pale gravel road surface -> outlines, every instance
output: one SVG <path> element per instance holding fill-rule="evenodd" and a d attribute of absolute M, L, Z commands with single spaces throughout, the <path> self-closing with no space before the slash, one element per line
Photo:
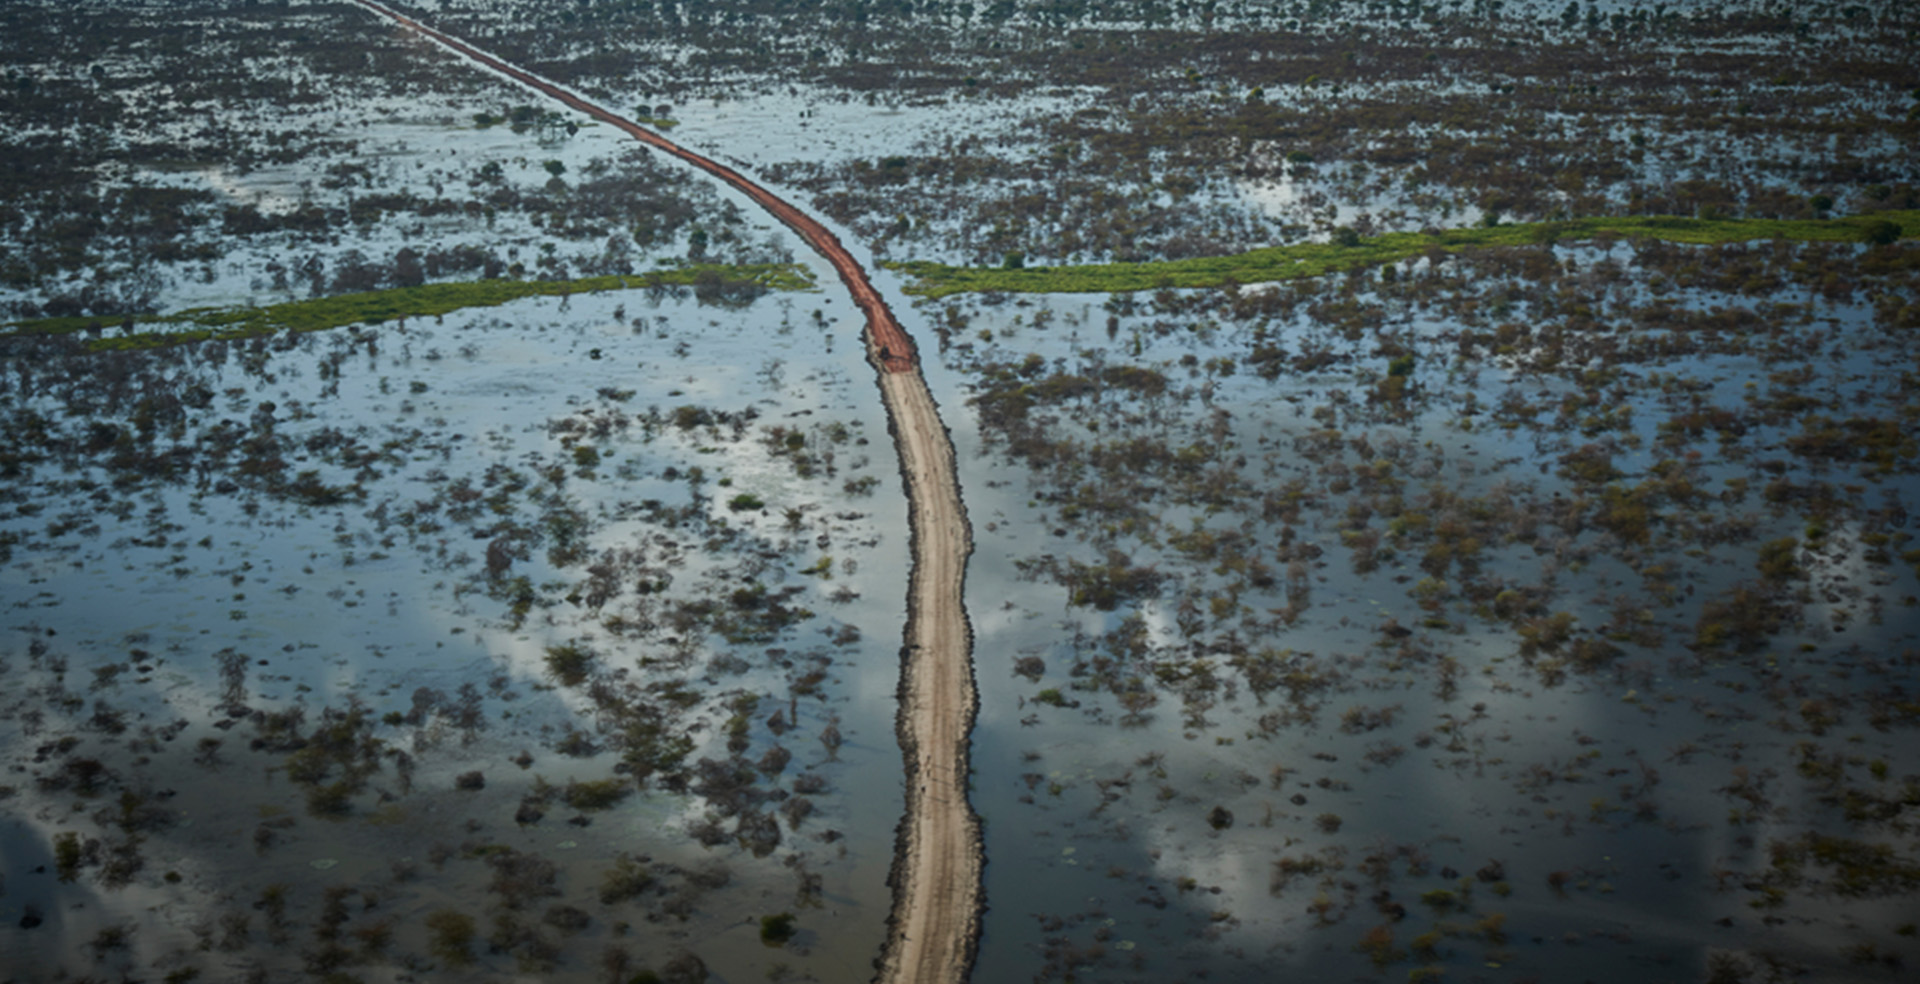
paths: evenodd
<path fill-rule="evenodd" d="M 607 123 L 738 188 L 794 230 L 834 267 L 867 318 L 865 342 L 876 370 L 909 497 L 912 559 L 897 728 L 906 770 L 906 814 L 899 826 L 890 881 L 895 895 L 877 981 L 886 984 L 958 984 L 969 976 L 979 941 L 983 850 L 979 821 L 967 800 L 969 737 L 978 706 L 971 661 L 972 637 L 963 602 L 964 572 L 972 546 L 970 526 L 959 493 L 952 444 L 919 367 L 916 349 L 855 259 L 826 227 L 733 169 L 684 148 L 575 94 L 371 0 L 354 0 L 361 6 L 401 23 L 455 52 Z"/>
<path fill-rule="evenodd" d="M 899 830 L 893 873 L 894 905 L 878 982 L 957 982 L 965 980 L 977 950 L 982 899 L 980 885 L 983 850 L 979 821 L 967 800 L 969 735 L 978 705 L 971 659 L 971 631 L 963 605 L 964 572 L 973 541 L 958 491 L 953 448 L 918 365 L 913 372 L 881 372 L 881 388 L 907 481 L 913 536 L 913 559 L 897 728 L 907 768 L 906 816 Z"/>

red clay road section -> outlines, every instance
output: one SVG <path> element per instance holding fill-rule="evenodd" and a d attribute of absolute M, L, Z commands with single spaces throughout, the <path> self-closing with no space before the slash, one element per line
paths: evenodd
<path fill-rule="evenodd" d="M 979 821 L 967 800 L 968 740 L 979 707 L 971 657 L 972 637 L 963 602 L 964 573 L 972 545 L 970 527 L 959 495 L 953 446 L 919 368 L 916 351 L 857 262 L 823 225 L 731 169 L 678 146 L 651 131 L 370 0 L 354 1 L 464 55 L 736 186 L 790 227 L 833 265 L 866 315 L 869 360 L 874 363 L 909 498 L 912 560 L 896 724 L 906 771 L 906 814 L 896 832 L 896 850 L 889 881 L 894 893 L 886 947 L 875 962 L 881 984 L 958 984 L 968 978 L 977 952 L 982 907 L 981 872 L 984 856 Z"/>
<path fill-rule="evenodd" d="M 354 0 L 362 6 L 386 16 L 460 54 L 539 91 L 572 108 L 621 129 L 634 138 L 713 175 L 742 191 L 802 237 L 834 267 L 867 318 L 867 336 L 872 355 L 887 372 L 916 371 L 918 353 L 868 278 L 865 271 L 828 229 L 789 203 L 729 167 L 684 148 L 623 117 L 391 9 L 369 0 Z"/>

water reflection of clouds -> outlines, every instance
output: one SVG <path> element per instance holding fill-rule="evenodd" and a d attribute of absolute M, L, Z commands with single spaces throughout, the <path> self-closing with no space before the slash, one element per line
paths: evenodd
<path fill-rule="evenodd" d="M 1222 887 L 1221 895 L 1177 900 L 1197 913 L 1224 907 L 1240 922 L 1228 937 L 1344 951 L 1371 918 L 1365 883 L 1350 867 L 1377 845 L 1420 845 L 1434 860 L 1421 878 L 1397 874 L 1388 887 L 1411 909 L 1422 891 L 1452 885 L 1443 865 L 1471 874 L 1491 858 L 1504 861 L 1515 894 L 1501 899 L 1476 881 L 1478 912 L 1504 911 L 1542 938 L 1620 943 L 1591 950 L 1592 966 L 1619 968 L 1654 952 L 1692 960 L 1709 944 L 1734 948 L 1781 943 L 1802 956 L 1831 951 L 1815 931 L 1771 933 L 1743 921 L 1725 932 L 1703 925 L 1719 909 L 1740 920 L 1752 895 L 1715 878 L 1743 879 L 1768 866 L 1767 843 L 1796 836 L 1831 810 L 1799 775 L 1794 743 L 1806 736 L 1770 724 L 1740 661 L 1711 663 L 1704 679 L 1671 676 L 1692 633 L 1692 614 L 1660 616 L 1671 643 L 1549 687 L 1520 655 L 1514 631 L 1473 621 L 1467 631 L 1423 629 L 1424 615 L 1401 590 L 1350 574 L 1328 521 L 1297 522 L 1297 542 L 1320 541 L 1332 556 L 1313 572 L 1313 610 L 1267 642 L 1344 668 L 1357 688 L 1339 690 L 1318 709 L 1318 724 L 1255 738 L 1257 719 L 1284 696 L 1258 707 L 1247 693 L 1206 711 L 1219 723 L 1191 742 L 1173 737 L 1182 727 L 1178 695 L 1164 691 L 1145 728 L 1120 728 L 1109 696 L 1070 690 L 1066 647 L 1075 627 L 1112 632 L 1126 615 L 1065 611 L 1062 593 L 1040 583 L 986 587 L 1019 557 L 1049 553 L 1092 561 L 1098 552 L 1074 539 L 1052 542 L 1032 485 L 966 428 L 956 428 L 976 523 L 990 510 L 1000 530 L 977 551 L 969 595 L 977 613 L 1014 603 L 1046 612 L 1047 621 L 975 616 L 992 653 L 1043 653 L 1048 671 L 1035 683 L 1010 676 L 1010 657 L 983 660 L 982 773 L 1035 771 L 1068 784 L 1056 800 L 1044 783 L 1022 804 L 1023 785 L 983 784 L 982 807 L 990 811 L 990 893 L 1044 893 L 1029 904 L 1083 905 L 1068 888 L 1002 868 L 1056 872 L 1118 912 L 1117 937 L 1149 938 L 1097 870 L 1141 858 L 1162 884 L 1187 876 Z M 1457 495 L 1553 495 L 1558 455 L 1589 437 L 1536 425 L 1502 429 L 1486 411 L 1511 386 L 1552 416 L 1567 385 L 1491 365 L 1472 377 L 1421 365 L 1418 378 L 1455 405 L 1469 386 L 1483 408 L 1472 431 L 1430 425 L 1398 448 L 1395 471 L 1409 498 L 1440 481 Z M 1640 567 L 1584 537 L 1596 552 L 1575 564 L 1530 541 L 1483 547 L 1481 563 L 1517 585 L 1554 576 L 1561 593 L 1553 608 L 1573 612 L 1582 631 L 1599 631 L 1616 601 L 1608 592 L 1635 593 Z M 1319 482 L 1315 463 L 1291 457 L 1290 435 L 1322 425 L 1290 416 L 1269 382 L 1244 373 L 1216 382 L 1212 403 L 1234 413 L 1234 443 L 1278 456 L 1264 488 L 1297 474 Z M 1332 843 L 1348 849 L 1346 878 L 1364 885 L 1355 912 L 1334 930 L 1312 930 L 1313 879 L 1301 879 L 1278 899 L 1266 891 L 1275 855 L 1315 851 Z M 1404 683 L 1377 631 L 1388 616 L 1424 635 L 1419 642 L 1462 666 L 1449 701 Z M 1644 387 L 1651 371 L 1713 381 L 1716 403 L 1745 401 L 1746 360 L 1684 357 L 1626 370 L 1623 380 Z M 1816 569 L 1815 584 L 1868 585 L 1888 572 L 1866 560 L 1857 523 L 1831 523 L 1826 538 L 1849 547 Z M 1660 413 L 1638 413 L 1617 462 L 1637 482 L 1656 455 Z M 1766 778 L 1769 809 L 1738 825 L 1726 822 L 1735 767 Z M 1072 357 L 1075 349 L 1056 336 L 1018 331 L 979 357 L 1016 363 L 1025 352 Z M 1087 834 L 1092 780 L 1132 770 L 1134 789 L 1098 811 L 1105 840 Z M 1402 705 L 1396 726 L 1349 736 L 1334 726 L 1348 707 Z M 1139 605 L 1141 622 L 1154 645 L 1178 650 L 1183 642 L 1164 598 Z M 1024 924 L 990 918 L 991 961 L 1040 946 Z M 1711 594 L 1753 574 L 1701 556 L 1689 584 Z M 1816 627 L 1850 604 L 1855 632 L 1866 625 L 1867 604 L 1815 593 L 1805 617 Z M 1136 757 L 1162 751 L 1177 798 L 1160 807 Z M 1198 347 L 1176 331 L 1168 341 L 1144 332 L 1143 364 L 1177 360 Z M 1134 547 L 1132 560 L 1209 584 L 1169 548 Z M 1874 354 L 1845 350 L 1820 368 L 1832 378 L 1871 378 Z M 1079 710 L 1032 705 L 1031 694 L 1049 686 L 1083 702 Z M 973 305 L 973 328 L 994 332 L 1016 313 Z M 1703 489 L 1746 469 L 1743 463 L 1705 460 Z M 1328 331 L 1301 318 L 1280 330 L 1289 347 Z M 1217 801 L 1236 813 L 1236 826 L 1215 835 L 1203 815 Z M 1366 758 L 1385 741 L 1411 747 L 1390 767 Z M 1347 441 L 1366 433 L 1381 454 L 1394 428 L 1346 427 Z M 1264 771 L 1277 762 L 1295 770 L 1284 790 L 1269 789 Z M 1317 813 L 1339 813 L 1345 824 L 1332 837 L 1314 832 Z M 1875 638 L 1911 637 L 1910 621 L 1889 617 Z M 1456 326 L 1420 316 L 1410 329 L 1427 338 Z M 1236 789 L 1228 777 L 1243 767 L 1261 778 L 1258 788 Z M 1265 804 L 1279 811 L 1274 830 L 1255 827 Z M 1572 878 L 1564 896 L 1547 886 L 1550 871 Z M 1853 910 L 1865 919 L 1893 907 L 1874 902 Z M 1182 531 L 1190 516 L 1171 510 L 1160 517 Z M 1841 318 L 1856 326 L 1869 312 L 1855 304 Z M 1352 783 L 1352 791 L 1318 786 L 1320 777 Z M 1689 739 L 1703 747 L 1690 757 L 1677 753 Z M 1013 727 L 1019 714 L 1035 719 L 1032 730 Z M 1297 408 L 1329 400 L 1315 391 Z M 1792 720 L 1803 694 L 1783 707 Z M 985 477 L 1007 487 L 979 491 Z M 1058 852 L 1075 846 L 1070 867 Z"/>
<path fill-rule="evenodd" d="M 710 499 L 723 475 L 766 495 L 775 513 L 750 520 L 711 504 L 757 548 L 775 549 L 785 536 L 777 506 L 810 501 L 805 551 L 819 529 L 833 529 L 834 581 L 803 582 L 823 593 L 844 584 L 859 594 L 848 603 L 808 603 L 819 614 L 784 644 L 795 650 L 828 649 L 816 631 L 829 618 L 862 626 L 863 642 L 830 648 L 835 661 L 823 700 L 802 704 L 803 731 L 786 736 L 799 768 L 823 758 L 815 738 L 827 714 L 837 714 L 847 738 L 814 818 L 788 841 L 787 851 L 807 850 L 807 836 L 833 826 L 848 835 L 845 854 L 824 868 L 836 913 L 817 917 L 824 953 L 871 952 L 885 911 L 885 869 L 900 805 L 898 749 L 890 743 L 900 600 L 887 588 L 905 582 L 903 538 L 874 540 L 880 530 L 905 528 L 884 422 L 857 344 L 827 350 L 810 324 L 782 334 L 778 297 L 727 310 L 669 297 L 653 302 L 669 338 L 628 333 L 610 314 L 616 305 L 638 308 L 642 293 L 573 296 L 565 313 L 554 298 L 376 328 L 360 335 L 329 398 L 311 365 L 355 337 L 344 331 L 300 337 L 297 348 L 273 356 L 274 383 L 241 372 L 237 359 L 204 370 L 220 389 L 242 387 L 245 398 L 219 397 L 214 414 L 246 418 L 245 401 L 275 400 L 281 433 L 301 439 L 322 427 L 335 427 L 373 449 L 394 440 L 395 455 L 377 460 L 368 500 L 338 508 L 304 508 L 262 498 L 258 516 L 238 508 L 251 495 L 169 487 L 135 495 L 125 520 L 104 509 L 89 518 L 101 531 L 53 537 L 27 513 L 0 518 L 0 527 L 28 533 L 4 571 L 10 601 L 43 592 L 49 604 L 26 613 L 55 633 L 50 652 L 71 659 L 66 686 L 87 698 L 80 715 L 50 714 L 41 736 L 78 732 L 97 700 L 153 721 L 217 719 L 221 685 L 214 653 L 228 645 L 248 655 L 248 703 L 262 710 L 304 705 L 311 728 L 321 709 L 359 698 L 376 714 L 407 710 L 417 687 L 448 693 L 502 676 L 518 698 L 488 705 L 512 716 L 491 720 L 480 749 L 532 747 L 548 780 L 604 777 L 610 759 L 574 761 L 540 746 L 592 716 L 576 691 L 547 688 L 546 645 L 591 634 L 610 662 L 631 669 L 651 650 L 596 630 L 591 612 L 562 603 L 514 631 L 501 623 L 504 602 L 453 588 L 473 572 L 486 545 L 436 511 L 447 531 L 410 534 L 400 524 L 381 528 L 365 514 L 386 502 L 388 523 L 442 492 L 447 477 L 479 479 L 494 462 L 527 473 L 530 464 L 566 458 L 545 421 L 599 405 L 598 388 L 637 390 L 621 409 L 630 416 L 683 402 L 764 413 L 741 441 L 704 456 L 692 447 L 706 439 L 671 430 L 647 445 L 637 425 L 606 437 L 597 480 L 570 475 L 560 494 L 598 520 L 591 550 L 647 545 L 656 529 L 625 514 L 645 497 L 684 505 L 688 483 L 660 478 L 665 463 L 704 465 Z M 853 470 L 854 445 L 841 447 L 838 479 L 805 481 L 761 461 L 758 427 L 774 422 L 824 423 L 847 422 L 869 463 Z M 694 863 L 708 852 L 675 848 L 699 801 L 667 796 L 629 804 L 637 832 L 625 845 Z M 200 843 L 200 826 L 149 840 L 149 868 L 179 870 L 192 885 L 218 871 L 226 847 Z M 81 943 L 109 921 L 147 921 L 155 901 L 142 888 L 87 902 L 90 921 L 49 922 L 43 939 Z M 442 753 L 420 756 L 419 788 L 445 791 L 452 770 L 473 768 L 453 730 L 438 729 Z M 785 674 L 759 644 L 738 647 L 750 669 L 719 684 L 752 692 L 785 693 Z M 152 652 L 151 681 L 126 671 L 104 692 L 86 692 L 94 668 L 127 659 L 130 647 Z M 231 792 L 232 774 L 188 768 L 154 780 Z M 791 873 L 741 866 L 736 878 L 753 891 L 791 891 Z M 698 581 L 723 562 L 693 543 L 677 575 Z M 192 944 L 154 927 L 135 935 L 143 957 Z M 755 377 L 769 356 L 787 360 L 788 385 L 776 393 Z M 844 499 L 839 482 L 855 474 L 882 478 L 872 498 Z M 289 467 L 318 469 L 327 482 L 355 481 L 355 471 L 314 457 Z M 518 567 L 543 583 L 557 577 L 538 548 Z M 34 897 L 8 856 L 9 906 Z M 725 755 L 723 730 L 708 723 L 697 754 Z M 7 661 L 24 674 L 26 637 L 7 634 Z M 159 519 L 177 525 L 157 547 L 135 546 Z M 685 673 L 696 688 L 713 650 L 703 647 Z M 22 843 L 46 845 L 54 827 L 19 832 Z M 543 507 L 518 494 L 514 501 L 524 523 Z M 411 726 L 379 733 L 411 751 Z M 296 802 L 298 790 L 283 786 L 262 795 Z M 7 745 L 17 753 L 28 739 L 9 729 Z M 384 864 L 383 846 L 367 844 L 370 863 Z M 378 356 L 364 355 L 366 333 L 378 337 Z M 782 407 L 816 411 L 789 421 Z M 196 918 L 175 905 L 180 924 Z M 685 359 L 668 351 L 686 341 Z"/>
<path fill-rule="evenodd" d="M 1054 87 L 1045 92 L 1024 94 L 1016 98 L 986 100 L 952 99 L 921 105 L 909 103 L 869 104 L 841 90 L 797 86 L 791 91 L 748 91 L 717 98 L 697 99 L 676 107 L 674 139 L 757 161 L 765 154 L 778 154 L 778 159 L 832 162 L 938 150 L 955 135 L 1001 131 L 1025 117 L 1060 117 L 1089 104 L 1098 93 L 1091 89 L 1075 91 Z M 979 152 L 992 153 L 997 144 L 979 140 Z"/>

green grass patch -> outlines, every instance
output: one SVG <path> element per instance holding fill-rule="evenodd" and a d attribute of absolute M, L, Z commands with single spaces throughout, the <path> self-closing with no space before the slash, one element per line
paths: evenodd
<path fill-rule="evenodd" d="M 1309 243 L 1259 249 L 1231 256 L 1155 262 L 1043 267 L 960 267 L 924 261 L 883 263 L 914 278 L 906 293 L 934 298 L 965 292 L 1114 293 L 1173 287 L 1217 287 L 1229 281 L 1250 283 L 1310 277 L 1397 262 L 1437 249 L 1452 253 L 1476 248 L 1586 241 L 1606 234 L 1623 239 L 1641 237 L 1697 245 L 1759 240 L 1882 242 L 1889 232 L 1886 223 L 1898 225 L 1900 239 L 1920 238 L 1920 211 L 1907 210 L 1819 220 L 1716 219 L 1655 216 L 1594 218 L 1387 234 L 1340 243 Z"/>
<path fill-rule="evenodd" d="M 717 273 L 723 281 L 749 281 L 774 290 L 808 290 L 817 286 L 810 272 L 795 264 L 718 265 L 704 264 L 662 268 L 637 275 L 615 275 L 560 281 L 488 280 L 433 284 L 319 298 L 260 307 L 190 309 L 166 315 L 43 318 L 0 324 L 0 334 L 66 334 L 133 324 L 135 332 L 86 342 L 91 350 L 143 349 L 214 339 L 235 339 L 282 332 L 307 332 L 414 317 L 440 316 L 463 308 L 496 306 L 530 296 L 553 296 L 668 286 L 693 286 Z"/>

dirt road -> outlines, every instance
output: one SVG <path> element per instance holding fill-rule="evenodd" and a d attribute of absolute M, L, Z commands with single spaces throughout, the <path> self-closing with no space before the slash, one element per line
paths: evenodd
<path fill-rule="evenodd" d="M 967 801 L 969 736 L 978 706 L 971 657 L 972 638 L 962 599 L 964 572 L 972 546 L 970 526 L 959 498 L 953 448 L 918 366 L 911 372 L 881 372 L 880 383 L 910 497 L 913 559 L 896 728 L 907 768 L 906 815 L 898 831 L 892 875 L 894 901 L 879 982 L 964 982 L 977 951 L 981 906 L 980 882 L 983 851 L 979 821 Z"/>
<path fill-rule="evenodd" d="M 883 984 L 959 982 L 968 978 L 979 940 L 983 851 L 979 822 L 967 799 L 968 743 L 978 704 L 971 663 L 972 636 L 961 595 L 972 536 L 958 488 L 952 444 L 920 370 L 916 350 L 857 261 L 825 226 L 729 167 L 676 145 L 655 132 L 371 0 L 354 1 L 423 35 L 467 59 L 482 64 L 735 186 L 787 225 L 834 267 L 866 317 L 865 341 L 878 377 L 910 501 L 912 564 L 896 726 L 906 768 L 906 814 L 899 827 L 890 881 L 894 898 L 877 980 Z"/>
<path fill-rule="evenodd" d="M 656 133 L 571 92 L 371 0 L 353 0 L 360 5 L 388 17 L 466 58 L 495 70 L 574 109 L 626 132 L 637 140 L 680 159 L 719 178 L 743 192 L 792 229 L 834 267 L 866 317 L 869 346 L 882 367 L 891 372 L 918 372 L 914 347 L 868 279 L 865 272 L 837 238 L 819 222 L 728 166 L 682 147 Z"/>

